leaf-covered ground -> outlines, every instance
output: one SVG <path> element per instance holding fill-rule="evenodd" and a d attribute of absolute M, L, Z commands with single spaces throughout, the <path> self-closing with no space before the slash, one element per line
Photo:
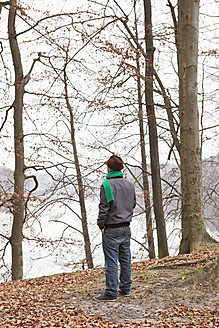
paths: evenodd
<path fill-rule="evenodd" d="M 103 291 L 105 287 L 104 269 L 95 269 L 82 271 L 70 274 L 65 274 L 35 279 L 23 280 L 0 284 L 0 327 L 99 327 L 112 327 L 116 328 L 129 327 L 169 327 L 173 328 L 196 327 L 219 327 L 219 301 L 217 291 L 218 275 L 218 248 L 210 251 L 202 251 L 179 257 L 170 257 L 158 260 L 133 263 L 133 277 L 132 292 L 130 298 L 119 296 L 116 301 L 107 303 L 95 301 L 92 297 Z"/>

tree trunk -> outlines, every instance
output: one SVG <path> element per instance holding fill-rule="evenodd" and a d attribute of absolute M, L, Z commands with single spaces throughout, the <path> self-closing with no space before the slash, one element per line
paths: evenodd
<path fill-rule="evenodd" d="M 12 252 L 12 279 L 23 279 L 23 263 L 22 240 L 22 231 L 24 219 L 24 155 L 23 132 L 23 108 L 24 84 L 24 79 L 21 58 L 16 36 L 15 24 L 16 12 L 16 1 L 14 0 L 11 4 L 9 11 L 8 26 L 8 33 L 11 52 L 13 61 L 15 76 L 15 90 L 14 113 L 14 142 L 15 160 L 14 183 L 13 210 L 13 221 L 11 238 Z"/>
<path fill-rule="evenodd" d="M 154 109 L 153 90 L 153 55 L 154 51 L 153 44 L 152 28 L 151 9 L 151 0 L 144 0 L 145 26 L 145 33 L 146 49 L 148 57 L 146 61 L 146 74 L 145 88 L 146 104 L 148 120 L 149 129 L 150 147 L 151 169 L 152 176 L 153 198 L 153 204 L 155 216 L 157 232 L 158 240 L 158 256 L 163 257 L 168 256 L 168 250 L 165 223 L 162 202 L 162 194 L 160 172 L 159 156 L 158 147 L 157 130 L 155 113 Z"/>
<path fill-rule="evenodd" d="M 74 120 L 73 111 L 71 106 L 69 102 L 67 86 L 67 78 L 66 73 L 64 68 L 64 74 L 65 94 L 66 102 L 70 115 L 71 137 L 72 144 L 76 171 L 78 185 L 79 203 L 80 201 L 81 214 L 82 226 L 84 241 L 84 245 L 86 257 L 86 261 L 88 266 L 88 268 L 93 268 L 93 261 L 91 249 L 90 245 L 90 241 L 88 229 L 87 218 L 85 203 L 84 190 L 80 167 L 77 150 L 75 135 Z"/>
<path fill-rule="evenodd" d="M 198 52 L 199 15 L 199 0 L 179 0 L 179 41 L 179 97 L 180 117 L 181 171 L 182 214 L 182 238 L 180 248 L 180 253 L 188 253 L 198 248 L 203 241 L 210 238 L 206 231 L 204 223 L 203 197 L 202 194 L 202 174 L 201 157 L 199 137 L 199 117 L 197 99 L 197 74 Z"/>
<path fill-rule="evenodd" d="M 154 242 L 153 233 L 152 220 L 151 213 L 150 194 L 148 178 L 147 171 L 147 164 L 146 160 L 145 143 L 144 132 L 143 119 L 142 115 L 143 115 L 142 107 L 142 103 L 140 103 L 139 106 L 139 121 L 140 139 L 141 151 L 142 171 L 143 182 L 144 194 L 145 211 L 146 219 L 146 223 L 147 235 L 149 254 L 149 258 L 154 260 L 155 256 Z"/>
<path fill-rule="evenodd" d="M 144 200 L 146 220 L 146 225 L 148 245 L 149 258 L 151 259 L 155 258 L 154 240 L 153 235 L 152 219 L 151 214 L 150 194 L 148 178 L 147 171 L 147 163 L 146 159 L 145 140 L 144 129 L 143 110 L 141 90 L 140 66 L 139 60 L 139 56 L 138 52 L 136 57 L 137 71 L 137 77 L 138 99 L 138 103 L 139 109 L 138 116 L 139 120 L 140 142 L 141 152 L 142 170 L 142 174 L 144 193 Z M 136 29 L 136 38 L 138 41 L 137 23 L 135 27 Z"/>

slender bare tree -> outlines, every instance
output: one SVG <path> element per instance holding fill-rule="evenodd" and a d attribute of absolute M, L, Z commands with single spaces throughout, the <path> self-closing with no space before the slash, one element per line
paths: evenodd
<path fill-rule="evenodd" d="M 140 66 L 139 53 L 137 50 L 136 56 L 137 78 L 138 101 L 138 106 L 139 110 L 138 114 L 139 124 L 140 146 L 141 150 L 142 175 L 143 189 L 146 220 L 146 226 L 147 234 L 146 232 L 148 243 L 148 251 L 150 259 L 155 258 L 155 253 L 153 233 L 152 219 L 151 212 L 151 208 L 150 193 L 148 177 L 147 170 L 146 149 L 145 140 L 144 126 L 143 111 L 142 94 L 141 77 Z M 135 9 L 135 24 L 136 38 L 138 41 L 138 31 L 136 11 Z"/>
<path fill-rule="evenodd" d="M 93 261 L 91 249 L 90 240 L 88 229 L 87 219 L 87 215 L 85 203 L 85 189 L 83 183 L 82 177 L 79 160 L 78 156 L 76 140 L 74 122 L 74 114 L 73 109 L 70 103 L 68 93 L 68 80 L 66 70 L 67 65 L 68 61 L 68 57 L 66 54 L 66 63 L 64 67 L 64 83 L 65 95 L 66 105 L 69 112 L 70 118 L 70 122 L 71 140 L 73 149 L 73 153 L 76 171 L 78 187 L 78 192 L 81 212 L 82 232 L 83 230 L 84 245 L 86 257 L 86 261 L 88 266 L 88 268 L 93 268 Z"/>
<path fill-rule="evenodd" d="M 166 232 L 162 200 L 162 192 L 160 172 L 159 156 L 158 145 L 157 130 L 155 113 L 154 109 L 153 88 L 153 71 L 154 49 L 153 45 L 152 24 L 152 17 L 151 0 L 144 0 L 145 26 L 145 37 L 147 57 L 146 61 L 145 84 L 145 91 L 147 114 L 148 118 L 149 132 L 150 148 L 151 168 L 152 176 L 153 198 L 153 204 L 155 216 L 158 239 L 158 253 L 159 257 L 163 257 L 168 255 L 168 250 Z"/>
<path fill-rule="evenodd" d="M 21 279 L 23 276 L 23 263 L 22 240 L 22 231 L 24 219 L 24 153 L 23 130 L 23 101 L 25 81 L 19 48 L 16 35 L 15 23 L 16 17 L 16 12 L 17 0 L 10 1 L 10 5 L 8 21 L 8 34 L 15 75 L 15 90 L 14 113 L 14 147 L 15 159 L 14 182 L 13 209 L 13 222 L 11 238 L 12 252 L 12 279 Z"/>
<path fill-rule="evenodd" d="M 22 233 L 25 215 L 25 204 L 24 183 L 25 179 L 24 146 L 23 121 L 23 106 L 25 87 L 29 80 L 30 75 L 38 58 L 33 61 L 30 70 L 26 76 L 24 76 L 20 50 L 17 38 L 16 26 L 17 4 L 16 0 L 4 2 L 0 2 L 0 7 L 9 5 L 8 24 L 8 37 L 14 72 L 14 100 L 12 106 L 8 108 L 14 108 L 14 119 L 13 123 L 14 129 L 14 156 L 15 160 L 14 171 L 14 189 L 13 196 L 11 200 L 12 204 L 13 221 L 10 241 L 12 249 L 12 280 L 23 278 L 23 256 L 22 245 L 23 233 Z M 3 124 L 5 124 L 7 118 L 7 114 Z"/>

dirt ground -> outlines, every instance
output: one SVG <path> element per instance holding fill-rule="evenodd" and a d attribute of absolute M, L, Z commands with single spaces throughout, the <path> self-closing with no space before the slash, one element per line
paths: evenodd
<path fill-rule="evenodd" d="M 113 302 L 102 302 L 94 300 L 94 296 L 98 295 L 105 290 L 105 276 L 103 268 L 96 268 L 32 279 L 18 280 L 0 284 L 0 327 L 10 328 L 15 327 L 31 327 L 90 328 L 94 327 L 111 328 L 212 328 L 219 328 L 219 304 L 218 291 L 219 277 L 218 273 L 219 259 L 219 245 L 216 249 L 198 251 L 173 257 L 136 262 L 132 264 L 132 289 L 130 298 L 120 296 Z"/>
<path fill-rule="evenodd" d="M 172 266 L 168 267 L 148 269 L 141 268 L 133 269 L 132 276 L 133 281 L 132 286 L 131 297 L 118 296 L 117 300 L 113 302 L 99 302 L 93 299 L 94 296 L 104 292 L 105 286 L 105 278 L 104 273 L 98 276 L 85 282 L 81 283 L 69 290 L 67 294 L 63 295 L 65 299 L 73 302 L 79 305 L 82 310 L 88 315 L 96 314 L 102 317 L 102 319 L 117 323 L 144 322 L 148 319 L 154 320 L 158 317 L 168 317 L 169 313 L 179 311 L 179 308 L 184 308 L 201 309 L 206 311 L 213 310 L 218 319 L 219 300 L 216 286 L 205 280 L 200 282 L 191 280 L 191 277 L 197 269 L 190 266 L 185 266 L 176 267 Z M 188 317 L 182 315 L 181 322 L 188 322 Z M 192 315 L 194 316 L 194 310 Z"/>

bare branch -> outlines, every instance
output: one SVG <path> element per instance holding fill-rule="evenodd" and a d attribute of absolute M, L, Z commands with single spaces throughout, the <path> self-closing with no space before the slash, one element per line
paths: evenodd
<path fill-rule="evenodd" d="M 146 59 L 148 58 L 147 54 L 140 43 L 139 43 L 137 39 L 130 29 L 127 23 L 127 21 L 126 21 L 121 18 L 120 19 L 121 23 L 122 22 L 129 34 L 136 45 L 141 51 L 141 52 Z"/>
<path fill-rule="evenodd" d="M 25 85 L 29 82 L 30 78 L 30 76 L 37 61 L 40 61 L 41 53 L 38 53 L 38 58 L 34 59 L 30 69 L 27 75 L 24 77 L 24 81 Z"/>
<path fill-rule="evenodd" d="M 174 146 L 174 143 L 173 143 L 170 149 L 168 156 L 168 160 L 170 160 L 171 154 L 173 150 Z M 177 134 L 180 126 L 179 123 L 177 127 L 176 134 Z M 177 138 L 177 140 L 178 140 L 178 139 Z"/>
<path fill-rule="evenodd" d="M 76 228 L 63 221 L 55 220 L 50 220 L 50 222 L 62 223 L 63 224 L 67 226 L 67 228 L 70 228 L 78 232 L 83 235 L 83 232 Z"/>
<path fill-rule="evenodd" d="M 145 188 L 143 186 L 136 177 L 131 170 L 127 165 L 128 164 L 124 163 L 125 167 L 127 168 L 129 172 L 135 180 L 141 189 L 143 190 Z"/>
<path fill-rule="evenodd" d="M 167 94 L 166 93 L 165 89 L 159 76 L 155 69 L 153 69 L 154 74 L 157 81 L 161 89 L 163 98 L 164 99 L 165 107 L 166 108 L 169 122 L 171 134 L 173 138 L 174 143 L 179 153 L 180 153 L 180 147 L 179 143 L 175 129 L 173 121 L 173 115 L 171 109 L 172 108 L 171 105 L 170 100 Z M 123 24 L 134 42 L 135 42 L 136 45 L 141 51 L 146 60 L 148 58 L 147 54 L 138 40 L 132 32 L 129 27 L 126 20 L 121 19 L 120 20 Z"/>
<path fill-rule="evenodd" d="M 173 185 L 163 178 L 160 179 L 176 191 L 178 195 L 182 195 L 181 194 Z M 127 168 L 127 165 L 129 165 L 129 166 L 138 168 L 143 171 L 141 166 L 128 164 L 126 163 L 124 163 Z M 149 175 L 151 175 L 151 173 L 147 171 L 145 172 Z"/>
<path fill-rule="evenodd" d="M 118 7 L 121 11 L 125 17 L 128 22 L 128 17 L 121 7 L 117 2 L 116 0 L 113 0 L 114 2 Z"/>
<path fill-rule="evenodd" d="M 9 111 L 13 108 L 14 104 L 14 103 L 6 110 L 6 114 L 3 122 L 0 128 L 0 133 L 3 128 L 7 120 L 8 115 Z"/>
<path fill-rule="evenodd" d="M 0 6 L 3 7 L 11 4 L 11 1 L 7 1 L 3 2 L 0 2 Z"/>
<path fill-rule="evenodd" d="M 38 181 L 36 177 L 37 176 L 32 175 L 30 176 L 25 177 L 25 181 L 27 179 L 33 178 L 35 182 L 35 184 L 34 188 L 29 191 L 25 204 L 24 209 L 25 209 L 24 222 L 26 221 L 27 215 L 27 205 L 30 198 L 31 193 L 37 189 L 38 187 Z"/>
<path fill-rule="evenodd" d="M 174 24 L 175 36 L 177 35 L 178 27 L 178 23 L 176 18 L 174 6 L 172 4 L 170 0 L 166 0 L 168 1 L 168 5 L 166 5 L 170 7 L 170 8 L 173 21 Z"/>
<path fill-rule="evenodd" d="M 0 233 L 0 236 L 8 240 L 9 242 L 10 240 L 10 238 Z"/>
<path fill-rule="evenodd" d="M 164 87 L 163 84 L 156 71 L 154 69 L 154 74 L 157 81 L 161 89 L 162 95 L 164 100 L 165 106 L 167 113 L 170 129 L 171 134 L 173 139 L 174 144 L 176 147 L 180 155 L 180 145 L 179 141 L 177 137 L 177 133 L 175 129 L 173 118 L 172 108 L 169 97 L 167 95 Z"/>
<path fill-rule="evenodd" d="M 143 247 L 143 248 L 149 252 L 149 249 L 142 243 L 135 239 L 136 238 L 131 237 L 131 240 L 135 241 L 137 243 Z"/>
<path fill-rule="evenodd" d="M 3 51 L 3 46 L 1 41 L 0 43 L 1 48 L 0 52 L 1 56 Z"/>

